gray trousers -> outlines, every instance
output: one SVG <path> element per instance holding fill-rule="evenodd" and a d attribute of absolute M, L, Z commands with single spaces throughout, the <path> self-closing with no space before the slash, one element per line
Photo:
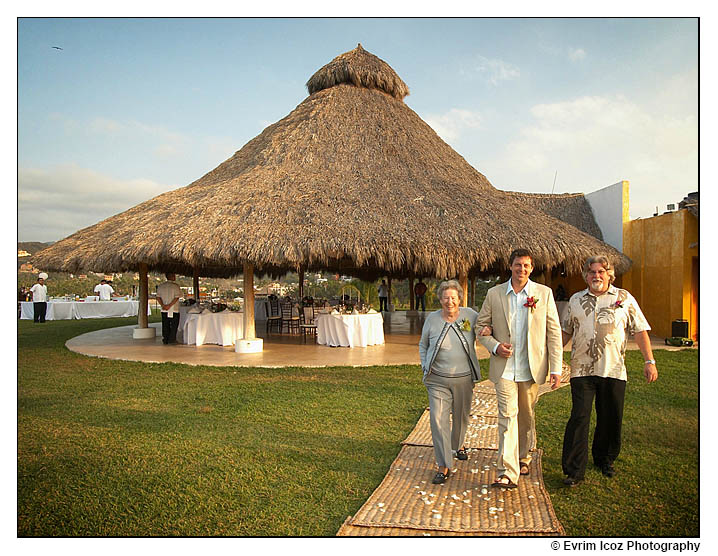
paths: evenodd
<path fill-rule="evenodd" d="M 442 377 L 431 373 L 426 378 L 424 382 L 428 392 L 430 415 L 430 425 L 435 456 L 437 464 L 440 468 L 453 468 L 453 452 L 462 447 L 469 420 L 469 415 L 473 392 L 473 382 L 470 376 L 455 378 Z M 453 423 L 449 417 L 453 413 Z"/>

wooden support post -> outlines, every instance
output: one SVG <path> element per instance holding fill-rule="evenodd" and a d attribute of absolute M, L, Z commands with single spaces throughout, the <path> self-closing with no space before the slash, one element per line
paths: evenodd
<path fill-rule="evenodd" d="M 468 306 L 468 280 L 466 272 L 459 272 L 459 282 L 464 292 L 462 304 L 463 308 Z"/>
<path fill-rule="evenodd" d="M 243 323 L 243 338 L 236 341 L 235 350 L 238 353 L 256 353 L 263 351 L 263 340 L 256 337 L 254 314 L 254 292 L 253 288 L 254 270 L 252 263 L 244 262 L 243 284 L 244 296 Z"/>
<path fill-rule="evenodd" d="M 472 276 L 470 280 L 470 306 L 473 307 L 476 305 L 475 300 L 475 289 L 476 277 Z"/>
<path fill-rule="evenodd" d="M 249 263 L 244 263 L 244 281 L 243 285 L 244 293 L 244 306 L 243 339 L 248 340 L 252 340 L 256 338 L 254 315 L 254 302 L 253 279 L 253 265 Z"/>
<path fill-rule="evenodd" d="M 387 279 L 387 311 L 391 311 L 392 299 L 392 289 L 391 284 L 392 282 L 390 277 L 388 278 Z"/>

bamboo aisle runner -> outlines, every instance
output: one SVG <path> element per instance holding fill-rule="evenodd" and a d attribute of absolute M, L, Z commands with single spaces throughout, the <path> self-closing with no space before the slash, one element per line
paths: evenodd
<path fill-rule="evenodd" d="M 434 485 L 431 481 L 436 471 L 430 429 L 428 408 L 421 416 L 414 429 L 402 443 L 402 447 L 383 481 L 354 516 L 347 517 L 336 536 L 555 536 L 564 534 L 543 483 L 540 448 L 534 453 L 529 475 L 521 477 L 518 488 L 514 490 L 491 488 L 490 484 L 495 480 L 498 423 L 496 397 L 493 384 L 486 380 L 475 385 L 465 444 L 469 449 L 469 459 L 465 461 L 456 460 L 451 477 L 442 485 Z M 564 363 L 561 387 L 567 385 L 571 373 Z M 548 383 L 539 387 L 539 396 L 551 390 Z"/>

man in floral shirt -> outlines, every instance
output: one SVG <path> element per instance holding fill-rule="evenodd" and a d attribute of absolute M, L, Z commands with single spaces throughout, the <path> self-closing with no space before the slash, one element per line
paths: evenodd
<path fill-rule="evenodd" d="M 649 383 L 655 381 L 658 376 L 648 334 L 650 327 L 633 296 L 628 291 L 612 286 L 616 273 L 606 257 L 596 256 L 588 259 L 583 266 L 583 276 L 589 288 L 572 295 L 562 322 L 562 333 L 564 346 L 572 338 L 571 374 L 572 412 L 566 427 L 563 445 L 562 464 L 565 485 L 574 486 L 583 480 L 588 459 L 588 434 L 593 402 L 595 396 L 597 417 L 592 448 L 593 463 L 609 478 L 615 475 L 613 464 L 620 451 L 622 418 L 627 375 L 624 360 L 628 334 L 632 334 L 645 359 L 644 375 Z"/>

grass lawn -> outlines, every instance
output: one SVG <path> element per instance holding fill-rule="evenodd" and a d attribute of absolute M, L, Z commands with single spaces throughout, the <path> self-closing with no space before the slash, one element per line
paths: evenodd
<path fill-rule="evenodd" d="M 134 318 L 18 323 L 18 536 L 73 536 L 334 535 L 346 517 L 355 513 L 380 482 L 427 403 L 418 366 L 307 369 L 299 368 L 265 369 L 120 362 L 77 355 L 64 348 L 65 340 L 88 331 L 133 323 Z M 539 445 L 543 447 L 546 482 L 558 515 L 569 536 L 698 535 L 698 493 L 686 479 L 697 478 L 697 354 L 658 351 L 659 382 L 649 387 L 631 375 L 624 419 L 624 448 L 612 482 L 591 470 L 584 485 L 568 492 L 560 484 L 560 445 L 570 402 L 568 387 L 542 397 L 538 405 Z"/>
<path fill-rule="evenodd" d="M 536 408 L 538 445 L 544 449 L 544 479 L 558 517 L 569 536 L 642 536 L 699 537 L 699 513 L 698 464 L 699 460 L 698 397 L 698 350 L 667 351 L 657 349 L 654 353 L 659 373 L 659 380 L 648 385 L 642 375 L 643 361 L 640 351 L 627 352 L 628 382 L 625 399 L 621 453 L 614 465 L 618 474 L 612 479 L 605 478 L 590 459 L 584 483 L 571 489 L 562 485 L 561 454 L 564 430 L 571 408 L 571 387 L 565 387 L 541 397 Z M 589 440 L 592 440 L 596 414 L 594 410 Z"/>

